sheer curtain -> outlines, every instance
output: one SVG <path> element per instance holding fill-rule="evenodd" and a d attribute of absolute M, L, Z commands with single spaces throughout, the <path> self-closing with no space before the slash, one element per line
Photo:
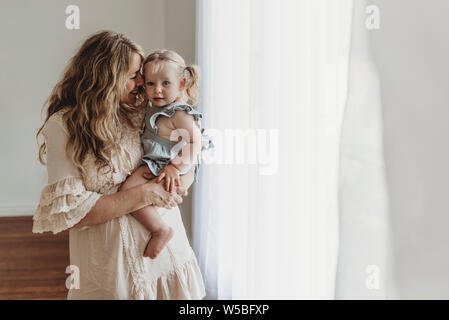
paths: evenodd
<path fill-rule="evenodd" d="M 203 125 L 214 138 L 216 148 L 205 157 L 194 193 L 194 213 L 192 219 L 193 243 L 206 284 L 208 299 L 334 299 L 338 249 L 338 183 L 340 133 L 347 93 L 348 61 L 350 44 L 352 0 L 197 0 L 197 61 L 203 72 L 200 109 L 204 115 Z"/>
<path fill-rule="evenodd" d="M 369 4 L 364 0 L 354 1 L 348 81 L 348 96 L 342 128 L 340 152 L 339 193 L 340 240 L 336 292 L 336 299 L 398 299 L 393 273 L 393 258 L 388 200 L 383 147 L 383 135 L 381 99 L 381 86 L 376 66 L 371 55 L 370 39 L 376 32 L 375 27 L 381 27 L 381 8 Z"/>

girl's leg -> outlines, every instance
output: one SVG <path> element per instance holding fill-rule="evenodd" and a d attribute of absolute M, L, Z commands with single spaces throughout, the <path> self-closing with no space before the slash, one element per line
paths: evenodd
<path fill-rule="evenodd" d="M 148 206 L 130 214 L 143 225 L 146 229 L 152 233 L 151 238 L 145 250 L 144 256 L 148 256 L 152 259 L 156 258 L 159 253 L 160 253 L 167 243 L 172 237 L 174 232 L 172 228 L 164 223 L 159 214 L 155 206 Z M 148 180 L 143 177 L 143 173 L 150 173 L 150 172 L 147 166 L 141 166 L 134 172 L 127 179 L 120 189 L 121 190 L 125 190 L 147 182 Z"/>
<path fill-rule="evenodd" d="M 133 213 L 132 214 L 134 218 L 135 218 L 151 232 L 151 237 L 149 241 L 145 250 L 144 256 L 148 256 L 152 259 L 156 258 L 159 254 L 164 248 L 168 242 L 173 236 L 174 233 L 173 228 L 164 223 L 157 211 L 156 207 L 152 206 L 148 206 Z"/>

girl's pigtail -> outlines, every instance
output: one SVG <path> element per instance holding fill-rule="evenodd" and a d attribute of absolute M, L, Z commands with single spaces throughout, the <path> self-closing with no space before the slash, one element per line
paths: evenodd
<path fill-rule="evenodd" d="M 199 93 L 199 80 L 200 82 L 199 73 L 199 69 L 196 65 L 191 65 L 184 68 L 189 74 L 189 78 L 187 79 L 186 88 L 186 92 L 188 97 L 192 102 L 193 105 L 196 105 L 198 103 Z"/>

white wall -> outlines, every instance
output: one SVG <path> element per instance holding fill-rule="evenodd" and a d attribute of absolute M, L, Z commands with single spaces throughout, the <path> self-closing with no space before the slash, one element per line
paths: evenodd
<path fill-rule="evenodd" d="M 449 298 L 449 194 L 449 144 L 448 140 L 449 132 L 448 120 L 449 116 L 449 21 L 447 17 L 449 10 L 449 2 L 445 0 L 373 0 L 368 2 L 379 6 L 381 17 L 380 29 L 371 32 L 371 44 L 375 61 L 379 70 L 382 95 L 386 161 L 395 256 L 395 274 L 400 298 Z"/>
<path fill-rule="evenodd" d="M 187 65 L 195 63 L 195 50 L 196 32 L 195 28 L 196 20 L 196 0 L 165 0 L 165 48 L 177 51 L 184 58 Z M 180 208 L 184 224 L 187 232 L 187 236 L 191 239 L 191 226 L 192 204 L 192 194 L 193 188 L 192 186 L 189 196 L 184 198 L 183 202 L 180 206 Z"/>
<path fill-rule="evenodd" d="M 147 52 L 168 46 L 177 50 L 189 62 L 193 62 L 195 45 L 195 0 L 132 0 L 128 1 L 116 0 L 79 0 L 75 1 L 45 0 L 34 1 L 24 0 L 5 0 L 1 2 L 0 19 L 0 38 L 2 42 L 0 53 L 1 72 L 0 77 L 0 143 L 1 147 L 0 168 L 0 216 L 15 215 L 32 215 L 39 198 L 41 190 L 47 181 L 45 168 L 36 162 L 37 148 L 34 136 L 41 122 L 40 113 L 42 105 L 61 74 L 67 62 L 87 37 L 98 30 L 107 29 L 123 33 L 140 44 Z M 65 10 L 69 4 L 77 4 L 80 9 L 80 30 L 67 30 L 65 26 L 66 15 Z M 181 209 L 187 226 L 190 226 L 190 202 L 188 198 Z"/>

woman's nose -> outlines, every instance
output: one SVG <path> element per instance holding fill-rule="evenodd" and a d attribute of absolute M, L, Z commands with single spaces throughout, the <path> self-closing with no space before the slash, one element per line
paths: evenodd
<path fill-rule="evenodd" d="M 138 86 L 142 86 L 144 83 L 143 77 L 142 76 L 140 72 L 138 72 L 137 75 L 137 79 L 136 83 Z"/>

